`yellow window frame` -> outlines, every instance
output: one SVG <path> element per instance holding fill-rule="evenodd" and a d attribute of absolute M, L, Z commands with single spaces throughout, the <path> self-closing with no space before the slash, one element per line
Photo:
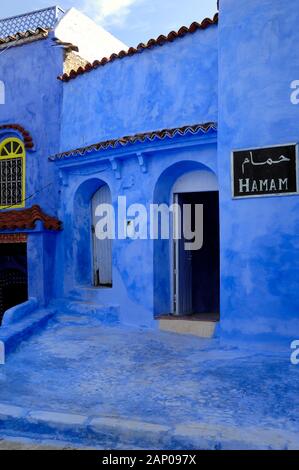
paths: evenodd
<path fill-rule="evenodd" d="M 26 154 L 25 147 L 23 141 L 18 138 L 14 137 L 9 137 L 11 138 L 7 138 L 0 142 L 0 160 L 6 160 L 18 158 L 21 158 L 22 162 L 22 196 L 21 203 L 14 205 L 10 205 L 6 206 L 0 205 L 0 209 L 5 209 L 12 208 L 12 209 L 25 207 L 26 183 Z M 13 151 L 13 143 L 18 143 L 19 146 L 16 151 Z M 11 151 L 9 152 L 5 147 L 11 142 Z M 4 148 L 8 155 L 1 155 Z M 21 147 L 22 153 L 14 153 Z"/>

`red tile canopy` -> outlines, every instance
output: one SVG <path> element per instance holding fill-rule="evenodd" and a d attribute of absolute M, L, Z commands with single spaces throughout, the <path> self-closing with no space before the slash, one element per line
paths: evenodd
<path fill-rule="evenodd" d="M 43 222 L 44 227 L 46 230 L 50 230 L 59 231 L 62 227 L 62 223 L 56 218 L 48 215 L 44 213 L 40 206 L 35 205 L 30 208 L 26 209 L 18 210 L 0 211 L 0 230 L 11 230 L 34 229 L 36 226 L 36 222 L 39 221 Z"/>

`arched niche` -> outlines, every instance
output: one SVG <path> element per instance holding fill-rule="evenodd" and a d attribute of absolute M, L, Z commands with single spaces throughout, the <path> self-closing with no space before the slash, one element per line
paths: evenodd
<path fill-rule="evenodd" d="M 75 266 L 75 280 L 78 285 L 87 286 L 96 286 L 94 276 L 94 248 L 93 225 L 94 221 L 93 216 L 93 200 L 95 194 L 102 188 L 107 188 L 108 186 L 106 182 L 97 178 L 92 178 L 82 183 L 78 188 L 75 194 L 74 201 L 73 215 L 74 225 L 73 235 Z M 109 187 L 108 189 L 111 196 L 111 193 Z"/>

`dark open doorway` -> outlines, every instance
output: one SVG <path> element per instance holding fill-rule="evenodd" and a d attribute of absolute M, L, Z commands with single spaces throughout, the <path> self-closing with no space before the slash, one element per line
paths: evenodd
<path fill-rule="evenodd" d="M 28 285 L 27 262 L 27 243 L 0 243 L 0 325 L 1 323 L 5 312 L 10 308 L 28 300 Z"/>
<path fill-rule="evenodd" d="M 198 250 L 186 250 L 185 240 L 184 237 L 174 242 L 174 314 L 183 316 L 188 315 L 195 315 L 202 319 L 215 321 L 219 320 L 220 304 L 220 256 L 219 215 L 219 198 L 218 191 L 210 191 L 208 192 L 185 193 L 175 194 L 175 200 L 180 206 L 183 214 L 183 206 L 189 204 L 192 210 L 191 227 L 194 232 L 195 216 L 195 205 L 199 204 L 203 205 L 203 246 Z M 182 216 L 181 227 L 183 232 L 184 221 Z"/>

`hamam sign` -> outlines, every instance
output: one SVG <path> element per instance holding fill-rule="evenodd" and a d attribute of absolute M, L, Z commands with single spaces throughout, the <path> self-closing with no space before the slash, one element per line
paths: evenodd
<path fill-rule="evenodd" d="M 232 186 L 233 198 L 281 195 L 298 194 L 297 159 L 297 144 L 289 144 L 264 148 L 260 148 L 232 151 Z"/>

